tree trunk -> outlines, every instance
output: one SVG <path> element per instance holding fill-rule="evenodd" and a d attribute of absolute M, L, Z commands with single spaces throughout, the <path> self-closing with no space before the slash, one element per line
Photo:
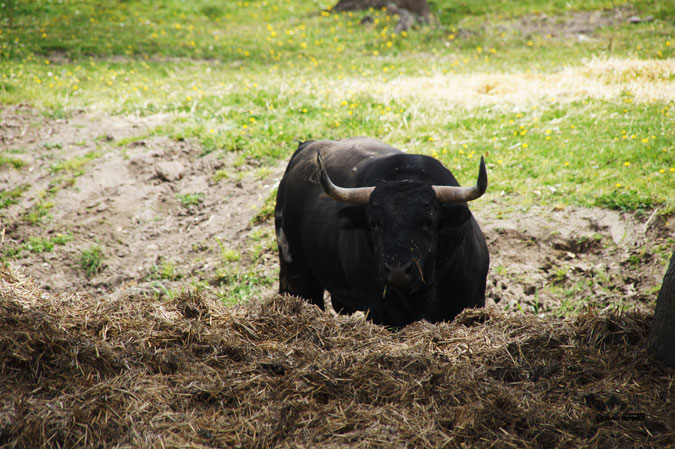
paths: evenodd
<path fill-rule="evenodd" d="M 649 335 L 647 339 L 647 349 L 653 356 L 661 360 L 669 366 L 675 366 L 675 250 L 672 256 L 659 293 L 654 316 Z"/>

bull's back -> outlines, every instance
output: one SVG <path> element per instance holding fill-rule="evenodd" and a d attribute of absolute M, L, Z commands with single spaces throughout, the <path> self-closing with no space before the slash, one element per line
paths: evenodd
<path fill-rule="evenodd" d="M 300 144 L 290 161 L 284 178 L 288 183 L 301 184 L 312 183 L 317 189 L 321 189 L 315 176 L 316 166 L 316 154 L 320 151 L 329 175 L 333 182 L 344 187 L 359 187 L 356 174 L 367 165 L 383 157 L 402 153 L 401 151 L 375 139 L 364 137 L 352 137 L 336 141 L 330 140 L 309 141 Z"/>
<path fill-rule="evenodd" d="M 337 141 L 327 140 L 302 142 L 291 158 L 278 189 L 275 216 L 277 220 L 277 234 L 281 225 L 288 235 L 291 226 L 299 232 L 313 232 L 305 229 L 308 219 L 313 215 L 320 213 L 331 224 L 337 220 L 336 213 L 341 204 L 327 197 L 318 181 L 317 174 L 316 156 L 320 151 L 331 180 L 342 187 L 360 187 L 358 174 L 367 165 L 385 156 L 402 153 L 400 151 L 375 139 L 363 137 L 353 137 Z"/>
<path fill-rule="evenodd" d="M 401 154 L 397 149 L 371 138 L 355 137 L 336 141 L 326 140 L 302 142 L 291 158 L 285 173 L 279 185 L 275 210 L 275 225 L 283 272 L 284 259 L 293 263 L 297 269 L 298 264 L 305 264 L 322 287 L 329 290 L 341 287 L 345 282 L 343 268 L 336 262 L 340 260 L 338 210 L 346 205 L 327 197 L 318 181 L 316 170 L 316 154 L 320 151 L 329 175 L 334 183 L 343 187 L 361 187 L 358 174 L 368 166 L 390 155 Z"/>

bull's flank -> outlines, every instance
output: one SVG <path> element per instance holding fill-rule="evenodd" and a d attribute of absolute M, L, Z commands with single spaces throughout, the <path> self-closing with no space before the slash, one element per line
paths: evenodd
<path fill-rule="evenodd" d="M 17 273 L 0 268 L 0 448 L 132 447 L 136 448 L 185 447 L 294 448 L 346 447 L 355 448 L 513 447 L 526 448 L 598 448 L 673 447 L 675 443 L 675 372 L 650 358 L 643 347 L 651 318 L 643 313 L 597 314 L 591 311 L 572 319 L 505 313 L 492 308 L 466 310 L 450 323 L 416 322 L 395 333 L 355 316 L 334 316 L 297 298 L 276 296 L 229 309 L 202 294 L 185 294 L 164 301 L 137 296 L 106 299 L 43 293 Z"/>

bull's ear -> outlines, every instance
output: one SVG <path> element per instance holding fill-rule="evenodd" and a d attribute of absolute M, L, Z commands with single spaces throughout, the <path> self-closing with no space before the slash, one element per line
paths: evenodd
<path fill-rule="evenodd" d="M 367 224 L 366 216 L 364 207 L 354 206 L 352 207 L 344 207 L 338 211 L 339 227 L 342 230 L 351 230 L 359 228 L 365 228 Z"/>
<path fill-rule="evenodd" d="M 442 210 L 442 217 L 440 227 L 443 228 L 450 228 L 459 226 L 465 223 L 472 215 L 467 205 L 465 204 L 447 204 L 441 206 Z"/>

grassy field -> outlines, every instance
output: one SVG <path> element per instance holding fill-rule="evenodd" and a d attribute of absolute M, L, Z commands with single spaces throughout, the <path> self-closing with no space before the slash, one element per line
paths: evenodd
<path fill-rule="evenodd" d="M 336 14 L 325 10 L 332 2 L 279 0 L 235 2 L 127 1 L 103 9 L 95 1 L 5 2 L 0 47 L 0 104 L 29 103 L 53 117 L 62 117 L 78 107 L 115 114 L 175 113 L 177 119 L 152 131 L 177 137 L 197 136 L 206 152 L 243 150 L 242 157 L 256 157 L 269 164 L 290 154 L 298 140 L 367 134 L 415 152 L 435 155 L 466 180 L 475 170 L 477 154 L 488 155 L 492 192 L 505 192 L 519 204 L 537 202 L 597 205 L 631 211 L 658 207 L 663 215 L 675 211 L 675 151 L 673 147 L 673 111 L 675 66 L 673 60 L 673 11 L 659 1 L 626 4 L 620 1 L 522 2 L 432 2 L 438 24 L 395 34 L 396 18 L 379 11 Z M 635 15 L 654 16 L 654 21 L 634 24 L 611 20 L 588 37 L 564 27 L 564 19 L 609 8 L 630 8 Z M 366 13 L 375 18 L 371 25 L 359 24 Z M 534 20 L 543 13 L 552 18 L 544 23 Z"/>

